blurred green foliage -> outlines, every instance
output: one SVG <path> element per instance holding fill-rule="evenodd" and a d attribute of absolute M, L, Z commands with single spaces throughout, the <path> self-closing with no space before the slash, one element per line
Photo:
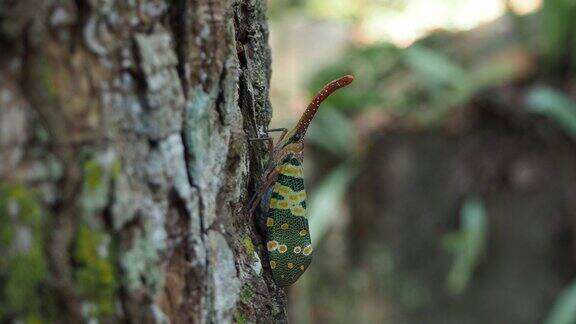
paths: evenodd
<path fill-rule="evenodd" d="M 569 324 L 576 323 L 576 282 L 573 282 L 566 288 L 564 292 L 559 296 L 552 309 L 550 313 L 544 322 L 544 324 Z"/>
<path fill-rule="evenodd" d="M 313 186 L 310 196 L 311 230 L 316 246 L 340 214 L 347 191 L 362 163 L 363 152 L 370 143 L 360 138 L 358 120 L 363 114 L 376 112 L 386 116 L 392 124 L 409 125 L 409 129 L 445 129 L 451 116 L 465 112 L 478 97 L 484 97 L 497 101 L 491 94 L 519 96 L 519 100 L 505 102 L 518 104 L 510 111 L 521 116 L 537 114 L 549 119 L 576 142 L 576 105 L 572 91 L 573 76 L 576 65 L 576 0 L 544 0 L 542 8 L 536 13 L 526 16 L 505 17 L 492 24 L 498 28 L 460 33 L 438 31 L 405 48 L 400 48 L 388 43 L 374 43 L 367 45 L 352 45 L 337 62 L 324 68 L 309 81 L 308 88 L 312 91 L 319 89 L 328 81 L 345 74 L 355 75 L 355 81 L 347 88 L 334 94 L 323 105 L 322 111 L 311 126 L 308 139 L 320 153 L 330 157 L 330 169 L 323 180 Z M 465 201 L 460 214 L 460 229 L 443 237 L 443 247 L 453 254 L 453 263 L 446 277 L 445 287 L 449 294 L 459 297 L 469 287 L 486 248 L 488 237 L 487 211 L 480 197 L 473 197 Z M 383 247 L 379 245 L 372 266 L 380 274 L 381 284 L 389 291 L 394 291 L 408 305 L 420 305 L 425 302 L 427 293 L 418 289 L 408 276 L 396 273 L 391 257 L 384 256 Z M 576 323 L 576 287 L 573 283 L 558 299 L 545 324 Z M 333 6 L 327 1 L 290 1 L 291 9 L 305 7 L 308 12 L 322 11 L 323 6 Z M 349 11 L 339 17 L 355 19 L 363 14 L 356 4 L 347 4 Z M 382 1 L 389 5 L 402 7 L 407 1 Z M 362 277 L 355 268 L 348 278 Z M 348 290 L 356 295 L 354 290 L 364 287 L 362 283 Z M 271 4 L 274 9 L 287 4 Z M 506 88 L 514 89 L 507 94 Z"/>
<path fill-rule="evenodd" d="M 562 73 L 561 68 L 567 64 L 576 64 L 575 49 L 576 51 L 576 20 L 573 18 L 576 17 L 576 2 L 571 0 L 543 0 L 542 17 L 541 50 L 547 69 L 551 72 L 558 72 Z M 572 58 L 567 60 L 568 56 L 572 56 Z"/>
<path fill-rule="evenodd" d="M 379 43 L 361 46 L 353 46 L 335 63 L 325 68 L 315 75 L 309 84 L 308 89 L 319 89 L 328 81 L 344 74 L 354 74 L 355 80 L 351 86 L 334 94 L 324 103 L 323 114 L 319 114 L 310 129 L 308 140 L 321 150 L 338 158 L 335 164 L 346 163 L 347 167 L 335 167 L 334 172 L 343 172 L 342 176 L 332 175 L 319 188 L 322 197 L 321 201 L 336 203 L 341 200 L 346 189 L 336 186 L 331 199 L 324 189 L 332 186 L 329 182 L 334 181 L 341 185 L 352 181 L 348 173 L 354 163 L 348 157 L 361 155 L 353 121 L 355 117 L 369 110 L 380 111 L 393 118 L 400 118 L 422 128 L 443 127 L 449 114 L 459 109 L 466 109 L 471 99 L 488 90 L 507 85 L 527 77 L 546 80 L 540 76 L 549 75 L 557 66 L 567 66 L 566 57 L 573 55 L 576 26 L 574 15 L 576 8 L 576 1 L 560 0 L 546 0 L 540 12 L 529 16 L 517 17 L 512 23 L 517 25 L 540 24 L 539 36 L 543 41 L 534 49 L 531 38 L 522 38 L 520 34 L 503 34 L 469 40 L 462 36 L 447 32 L 438 32 L 418 41 L 408 48 L 400 48 L 388 43 Z M 542 114 L 554 121 L 568 134 L 576 139 L 576 105 L 567 94 L 548 86 L 539 86 L 530 90 L 526 99 L 528 112 Z M 321 212 L 316 213 L 312 207 L 312 217 L 317 224 L 330 224 L 321 218 L 331 215 L 324 207 L 320 207 Z M 322 1 L 312 1 L 310 5 L 299 1 L 291 1 L 292 7 L 332 5 Z M 540 65 L 529 61 L 529 57 L 536 57 L 548 64 Z"/>
<path fill-rule="evenodd" d="M 311 229 L 319 234 L 324 233 L 327 225 L 331 224 L 334 211 L 342 202 L 349 184 L 354 180 L 354 171 L 362 161 L 362 154 L 357 136 L 358 125 L 354 125 L 354 118 L 369 110 L 381 112 L 393 118 L 401 118 L 423 128 L 442 127 L 448 114 L 455 109 L 463 109 L 471 98 L 489 88 L 504 84 L 522 72 L 509 62 L 507 58 L 487 62 L 482 60 L 470 60 L 466 55 L 458 56 L 443 46 L 449 44 L 450 34 L 439 34 L 423 40 L 405 49 L 399 48 L 387 43 L 352 47 L 339 62 L 324 69 L 311 80 L 309 89 L 319 89 L 326 81 L 345 74 L 354 74 L 355 80 L 349 87 L 332 95 L 323 105 L 323 113 L 318 115 L 311 126 L 308 139 L 318 149 L 334 157 L 334 170 L 327 176 L 325 181 L 317 186 L 310 209 L 311 213 Z"/>
<path fill-rule="evenodd" d="M 463 293 L 469 285 L 475 270 L 486 248 L 488 236 L 488 226 L 487 222 L 486 211 L 482 201 L 477 198 L 473 198 L 465 201 L 460 216 L 460 229 L 456 232 L 448 234 L 444 237 L 443 244 L 445 249 L 454 254 L 454 263 L 448 275 L 446 285 L 448 290 L 451 294 L 456 295 Z"/>
<path fill-rule="evenodd" d="M 546 116 L 555 122 L 576 142 L 576 103 L 575 103 L 563 93 L 550 87 L 543 86 L 539 86 L 530 91 L 527 98 L 528 107 L 532 111 Z"/>
<path fill-rule="evenodd" d="M 311 127 L 307 134 L 307 139 L 314 143 L 323 150 L 339 157 L 344 158 L 355 151 L 355 147 L 354 146 L 356 141 L 355 132 L 351 123 L 342 112 L 330 108 L 328 103 L 324 109 L 329 110 L 329 113 L 323 114 L 318 114 L 315 118 L 313 127 Z M 328 141 L 324 140 L 328 138 L 330 139 Z"/>
<path fill-rule="evenodd" d="M 337 63 L 320 72 L 311 82 L 310 89 L 320 88 L 322 84 L 336 76 L 347 74 L 355 75 L 355 80 L 348 90 L 339 92 L 328 99 L 327 104 L 352 116 L 367 110 L 377 110 L 382 111 L 393 117 L 401 117 L 411 119 L 417 122 L 423 127 L 434 127 L 442 123 L 447 113 L 456 108 L 460 107 L 477 94 L 492 87 L 504 84 L 523 72 L 506 58 L 500 60 L 464 62 L 466 58 L 453 55 L 424 44 L 425 40 L 405 49 L 397 48 L 390 44 L 379 44 L 353 48 Z M 321 132 L 325 134 L 328 130 L 322 128 Z M 315 141 L 320 145 L 320 141 Z"/>
<path fill-rule="evenodd" d="M 310 200 L 310 210 L 314 211 L 309 220 L 310 224 L 310 235 L 316 240 L 321 240 L 331 224 L 335 223 L 338 217 L 342 216 L 340 212 L 342 205 L 345 200 L 346 194 L 350 184 L 354 178 L 357 169 L 355 163 L 349 162 L 340 165 L 327 176 L 315 189 L 314 194 Z"/>

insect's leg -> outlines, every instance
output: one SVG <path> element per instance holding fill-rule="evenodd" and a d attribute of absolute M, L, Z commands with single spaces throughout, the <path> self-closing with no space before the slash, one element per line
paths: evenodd
<path fill-rule="evenodd" d="M 270 156 L 272 155 L 274 147 L 273 139 L 271 137 L 267 136 L 268 137 L 256 138 L 249 138 L 250 141 L 267 141 L 268 143 L 268 149 Z M 266 133 L 275 132 L 281 131 L 282 132 L 280 136 L 278 141 L 280 141 L 284 138 L 288 131 L 288 129 L 286 128 L 274 128 L 276 129 L 271 129 L 265 130 Z"/>
<path fill-rule="evenodd" d="M 261 200 L 266 194 L 268 187 L 269 189 L 270 184 L 266 185 L 264 185 L 252 198 L 248 206 L 249 206 L 249 215 L 253 215 Z"/>
<path fill-rule="evenodd" d="M 273 139 L 270 137 L 263 137 L 261 138 L 249 138 L 250 141 L 267 141 L 268 143 L 268 149 L 270 156 L 272 155 L 273 151 Z"/>
<path fill-rule="evenodd" d="M 264 131 L 269 132 L 277 132 L 279 131 L 286 132 L 288 131 L 287 128 L 275 128 L 273 129 L 268 129 Z"/>
<path fill-rule="evenodd" d="M 258 198 L 258 196 L 262 193 L 258 192 L 254 194 L 253 194 L 249 202 L 248 201 L 249 210 L 252 211 L 255 203 Z M 250 214 L 252 214 L 251 211 Z M 261 197 L 260 198 L 261 200 Z"/>
<path fill-rule="evenodd" d="M 277 128 L 273 129 L 269 129 L 265 131 L 268 132 L 275 132 L 280 131 L 283 133 L 280 136 L 278 141 L 280 141 L 284 138 L 288 131 L 288 129 L 286 128 Z"/>
<path fill-rule="evenodd" d="M 270 186 L 276 181 L 278 173 L 278 171 L 274 170 L 274 171 L 270 173 L 260 189 L 259 190 L 252 198 L 249 205 L 249 215 L 253 215 L 262 198 L 265 196 Z"/>
<path fill-rule="evenodd" d="M 271 183 L 269 179 L 270 174 L 265 174 L 265 178 L 266 177 L 262 186 L 251 198 L 248 204 L 249 210 L 249 215 L 253 215 L 254 212 Z M 249 141 L 267 141 L 268 143 L 269 156 L 272 156 L 273 150 L 273 139 L 270 137 L 264 137 L 260 138 L 249 138 Z"/>
<path fill-rule="evenodd" d="M 259 233 L 262 237 L 267 238 L 267 222 L 268 214 L 270 207 L 270 201 L 272 194 L 273 190 L 272 186 L 265 191 L 259 204 L 260 211 L 254 219 L 256 228 Z"/>

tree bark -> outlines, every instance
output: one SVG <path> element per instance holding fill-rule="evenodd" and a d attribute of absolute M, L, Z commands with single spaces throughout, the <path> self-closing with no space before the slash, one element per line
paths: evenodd
<path fill-rule="evenodd" d="M 95 319 L 104 322 L 171 322 L 176 323 L 285 322 L 285 295 L 272 281 L 263 258 L 263 245 L 244 206 L 262 169 L 259 159 L 264 147 L 251 147 L 246 139 L 256 136 L 270 120 L 271 110 L 268 95 L 270 76 L 270 55 L 264 1 L 155 0 L 122 2 L 81 0 L 25 1 L 0 1 L 0 233 L 0 321 L 85 322 Z"/>

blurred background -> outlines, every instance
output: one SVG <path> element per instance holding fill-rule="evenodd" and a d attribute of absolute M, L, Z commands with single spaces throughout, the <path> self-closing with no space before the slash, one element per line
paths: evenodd
<path fill-rule="evenodd" d="M 576 323 L 576 296 L 574 240 L 576 217 L 576 104 L 573 99 L 576 56 L 576 2 L 568 0 L 426 0 L 286 0 L 269 2 L 273 63 L 272 100 L 274 108 L 273 127 L 292 127 L 314 94 L 326 83 L 345 74 L 354 74 L 355 82 L 324 102 L 308 133 L 305 166 L 315 259 L 305 276 L 289 291 L 290 317 L 297 323 Z"/>

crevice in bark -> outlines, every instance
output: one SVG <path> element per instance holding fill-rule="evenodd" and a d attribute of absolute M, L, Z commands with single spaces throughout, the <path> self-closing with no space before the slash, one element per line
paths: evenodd
<path fill-rule="evenodd" d="M 226 126 L 226 116 L 225 118 L 226 112 L 222 110 L 225 109 L 225 87 L 224 85 L 226 81 L 226 77 L 228 72 L 226 67 L 224 65 L 220 72 L 219 85 L 218 84 L 219 91 L 214 103 L 220 124 L 221 126 Z"/>
<path fill-rule="evenodd" d="M 130 73 L 133 78 L 136 89 L 135 90 L 135 94 L 137 95 L 139 102 L 142 107 L 144 111 L 151 111 L 152 108 L 149 101 L 147 97 L 148 90 L 148 86 L 146 78 L 143 69 L 144 64 L 142 60 L 141 54 L 137 46 L 135 39 L 133 38 L 131 41 L 131 51 L 133 55 L 135 63 L 135 68 L 130 70 Z"/>
<path fill-rule="evenodd" d="M 173 35 L 175 50 L 178 62 L 176 67 L 179 77 L 185 99 L 188 100 L 189 96 L 189 86 L 188 77 L 186 74 L 186 63 L 188 43 L 187 25 L 186 14 L 188 9 L 187 7 L 186 0 L 175 0 L 171 2 L 169 13 L 169 22 Z"/>
<path fill-rule="evenodd" d="M 143 224 L 142 216 L 140 213 L 136 213 L 133 218 L 123 225 L 118 231 L 114 233 L 114 236 L 117 240 L 115 246 L 118 251 L 127 251 L 134 240 L 135 232 L 142 228 Z M 126 323 L 139 323 L 138 319 L 143 316 L 140 312 L 140 301 L 136 301 L 124 282 L 119 287 L 118 295 L 119 295 L 122 310 Z M 126 278 L 127 274 L 121 262 L 120 258 L 115 258 L 115 267 L 117 270 L 120 278 Z"/>
<path fill-rule="evenodd" d="M 76 6 L 76 13 L 77 17 L 75 25 L 71 28 L 71 32 L 74 36 L 75 41 L 69 43 L 72 45 L 79 44 L 83 44 L 83 36 L 84 38 L 83 32 L 87 21 L 90 15 L 90 5 L 87 0 L 75 0 L 74 2 Z"/>
<path fill-rule="evenodd" d="M 187 212 L 186 201 L 185 203 L 173 189 L 170 194 L 170 202 L 176 211 L 175 216 L 177 219 L 172 221 L 174 227 L 166 229 L 169 236 L 173 233 L 177 236 L 176 240 L 179 241 L 175 247 L 173 252 L 175 257 L 179 253 L 182 257 L 172 259 L 185 261 L 180 265 L 175 265 L 176 269 L 181 271 L 184 278 L 184 296 L 186 300 L 182 302 L 176 314 L 182 315 L 178 319 L 174 319 L 174 322 L 194 322 L 195 318 L 192 315 L 201 313 L 202 301 L 201 297 L 203 292 L 201 289 L 202 285 L 200 284 L 205 278 L 204 274 L 191 272 L 194 268 L 190 266 L 194 257 L 199 257 L 192 254 L 191 247 L 190 234 L 188 230 L 190 227 L 190 217 Z M 171 296 L 171 303 L 177 302 Z M 196 320 L 199 320 L 199 316 L 197 316 Z"/>
<path fill-rule="evenodd" d="M 53 289 L 57 298 L 58 304 L 61 309 L 60 317 L 67 322 L 80 322 L 81 317 L 79 301 L 75 292 L 72 271 L 71 245 L 74 239 L 77 221 L 77 198 L 81 182 L 81 171 L 76 162 L 77 152 L 73 146 L 66 145 L 66 140 L 73 137 L 69 130 L 62 108 L 54 94 L 47 88 L 51 77 L 46 70 L 47 59 L 41 49 L 42 44 L 32 45 L 31 40 L 26 39 L 22 70 L 22 88 L 30 104 L 40 117 L 54 144 L 53 151 L 63 165 L 63 174 L 60 180 L 60 198 L 52 208 L 51 227 L 47 233 L 48 241 L 47 249 L 50 270 L 55 282 Z"/>
<path fill-rule="evenodd" d="M 113 214 L 112 207 L 115 202 L 114 190 L 109 190 L 106 204 L 102 211 L 102 218 L 104 227 L 107 232 L 110 233 L 110 237 L 111 241 L 109 249 L 110 253 L 114 256 L 110 258 L 113 265 L 114 273 L 115 278 L 122 278 L 123 275 L 119 257 L 121 239 L 119 231 L 114 230 L 113 221 Z M 115 293 L 115 296 L 120 305 L 122 310 L 119 314 L 115 314 L 115 318 L 118 322 L 127 323 L 132 323 L 127 315 L 127 308 L 125 302 L 129 297 L 126 287 L 120 282 Z M 113 177 L 108 185 L 110 188 L 114 188 L 116 180 Z"/>

